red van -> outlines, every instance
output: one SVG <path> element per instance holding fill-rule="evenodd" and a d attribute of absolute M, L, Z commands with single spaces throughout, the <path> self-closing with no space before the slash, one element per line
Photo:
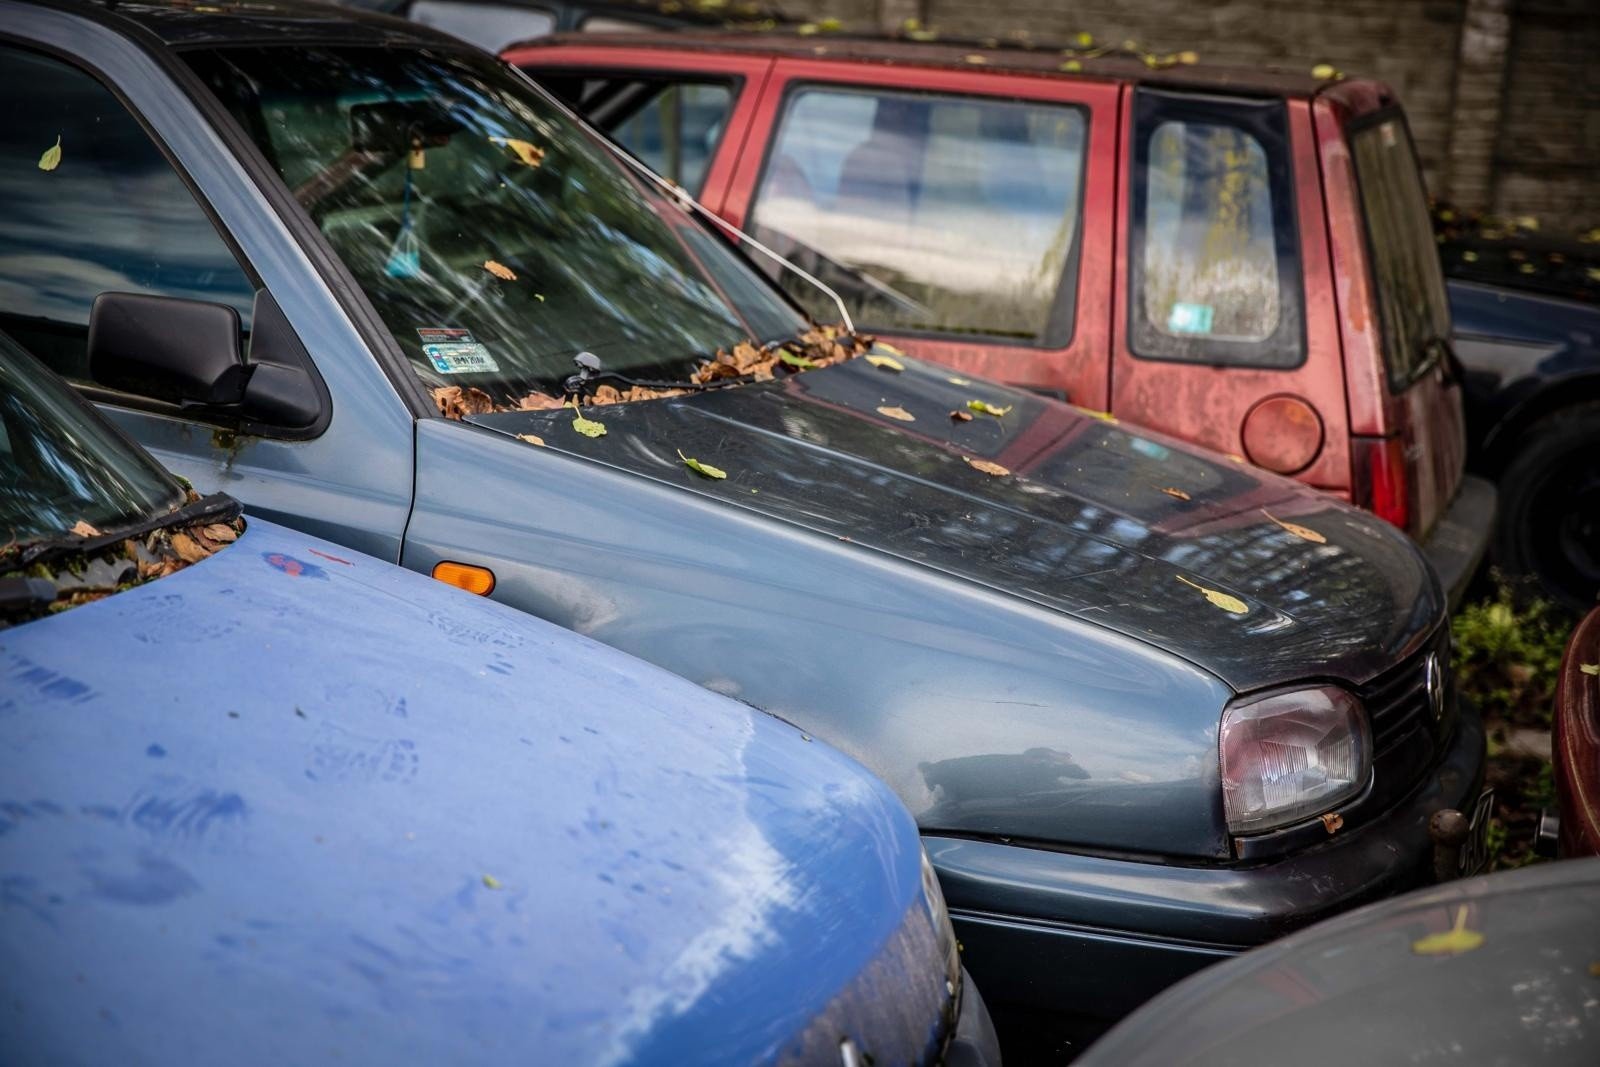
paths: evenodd
<path fill-rule="evenodd" d="M 915 355 L 1061 397 L 1296 477 L 1374 511 L 1421 541 L 1455 602 L 1486 548 L 1496 499 L 1490 483 L 1466 476 L 1461 390 L 1449 344 L 1450 318 L 1420 174 L 1402 106 L 1384 84 L 1113 55 L 1064 59 L 1059 51 L 851 37 L 703 32 L 544 37 L 504 53 L 626 148 L 696 195 L 709 207 L 835 288 L 862 327 Z M 818 318 L 838 317 L 812 286 L 757 257 Z"/>

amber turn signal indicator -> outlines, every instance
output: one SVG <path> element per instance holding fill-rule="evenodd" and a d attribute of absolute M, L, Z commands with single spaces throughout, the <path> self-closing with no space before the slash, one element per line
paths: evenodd
<path fill-rule="evenodd" d="M 431 575 L 435 579 L 477 595 L 488 595 L 494 589 L 496 580 L 493 572 L 485 568 L 451 561 L 442 561 L 433 568 Z"/>

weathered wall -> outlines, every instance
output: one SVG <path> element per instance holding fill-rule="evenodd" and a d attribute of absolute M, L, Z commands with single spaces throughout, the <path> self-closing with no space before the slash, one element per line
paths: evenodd
<path fill-rule="evenodd" d="M 1320 63 L 1381 78 L 1396 88 L 1406 106 L 1432 189 L 1462 206 L 1544 218 L 1547 225 L 1600 223 L 1600 0 L 1076 0 L 785 0 L 787 10 L 897 26 L 909 16 L 950 35 L 984 37 L 1019 29 L 1039 37 L 1063 39 L 1084 30 L 1101 42 L 1137 41 L 1142 49 L 1165 53 L 1193 48 L 1207 61 L 1275 64 L 1309 68 Z"/>

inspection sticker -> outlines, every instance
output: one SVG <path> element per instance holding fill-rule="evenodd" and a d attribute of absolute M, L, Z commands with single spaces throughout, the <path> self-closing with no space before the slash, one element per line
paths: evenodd
<path fill-rule="evenodd" d="M 1211 333 L 1214 314 L 1213 306 L 1205 304 L 1177 302 L 1172 305 L 1166 329 L 1171 333 L 1206 334 Z"/>
<path fill-rule="evenodd" d="M 442 374 L 487 373 L 499 372 L 498 365 L 482 344 L 475 341 L 468 330 L 456 328 L 417 328 L 424 353 L 438 372 Z"/>

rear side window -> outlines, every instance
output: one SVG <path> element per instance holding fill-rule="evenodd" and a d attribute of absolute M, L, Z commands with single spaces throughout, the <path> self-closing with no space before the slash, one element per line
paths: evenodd
<path fill-rule="evenodd" d="M 1134 159 L 1131 180 L 1130 346 L 1136 355 L 1169 360 L 1279 368 L 1299 366 L 1304 357 L 1301 284 L 1285 111 L 1280 101 L 1259 102 L 1140 90 L 1136 100 Z"/>
<path fill-rule="evenodd" d="M 1057 348 L 1070 341 L 1087 119 L 1082 108 L 984 98 L 806 87 L 789 96 L 750 215 L 755 234 L 835 288 L 861 323 L 874 329 L 986 336 Z M 833 315 L 816 290 L 791 275 L 774 271 L 774 277 L 817 317 Z"/>
<path fill-rule="evenodd" d="M 408 13 L 410 19 L 466 41 L 488 51 L 497 53 L 513 43 L 547 35 L 555 31 L 556 19 L 552 12 L 520 5 L 464 0 L 415 0 Z"/>
<path fill-rule="evenodd" d="M 0 45 L 0 113 L 7 116 L 0 129 L 0 279 L 0 326 L 60 375 L 87 381 L 87 333 L 91 305 L 98 293 L 118 291 L 218 302 L 233 306 L 249 329 L 255 288 L 191 192 L 138 122 L 106 87 L 86 73 L 60 60 Z M 41 155 L 58 144 L 61 152 L 53 169 L 40 167 Z"/>
<path fill-rule="evenodd" d="M 1392 390 L 1404 389 L 1427 365 L 1434 351 L 1450 332 L 1448 302 L 1423 184 L 1408 129 L 1397 115 L 1355 129 L 1350 138 L 1368 242 L 1370 265 L 1383 331 L 1383 351 Z"/>
<path fill-rule="evenodd" d="M 697 195 L 702 188 L 709 164 L 724 132 L 734 104 L 735 84 L 725 80 L 682 80 L 663 75 L 614 75 L 578 78 L 558 72 L 533 72 L 539 82 L 576 109 L 584 118 L 654 170 Z"/>

